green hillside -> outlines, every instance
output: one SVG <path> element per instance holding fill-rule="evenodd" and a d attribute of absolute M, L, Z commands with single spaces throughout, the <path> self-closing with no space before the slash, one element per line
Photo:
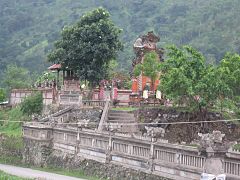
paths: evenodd
<path fill-rule="evenodd" d="M 7 64 L 12 63 L 16 63 L 38 73 L 47 67 L 46 56 L 53 46 L 53 42 L 59 37 L 62 28 L 77 21 L 82 14 L 97 7 L 101 6 L 105 8 L 111 13 L 113 21 L 123 30 L 122 37 L 125 47 L 123 52 L 119 54 L 119 58 L 120 66 L 125 69 L 130 67 L 133 56 L 132 45 L 135 39 L 141 34 L 148 31 L 153 30 L 161 36 L 161 47 L 170 44 L 190 44 L 202 52 L 207 56 L 209 62 L 214 63 L 220 60 L 227 50 L 240 53 L 240 0 L 141 0 L 51 0 L 21 0 L 0 0 L 0 72 L 3 72 Z"/>

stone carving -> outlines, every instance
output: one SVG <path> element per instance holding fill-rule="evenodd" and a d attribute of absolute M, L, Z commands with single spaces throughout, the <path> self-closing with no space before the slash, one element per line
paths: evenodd
<path fill-rule="evenodd" d="M 224 141 L 225 134 L 223 134 L 219 131 L 213 131 L 213 133 L 211 134 L 205 134 L 199 133 L 197 134 L 201 137 L 199 149 L 201 153 L 203 153 L 205 152 L 208 157 L 212 157 L 216 155 L 216 154 L 220 155 L 225 156 L 226 153 L 232 144 L 231 142 Z"/>
<path fill-rule="evenodd" d="M 165 133 L 165 129 L 160 127 L 149 127 L 145 126 L 145 128 L 147 131 L 147 136 L 150 136 L 154 138 L 163 137 L 164 137 Z"/>
<path fill-rule="evenodd" d="M 225 134 L 223 134 L 219 131 L 213 131 L 213 133 L 211 134 L 207 133 L 209 134 L 205 134 L 199 133 L 198 134 L 201 138 L 200 143 L 201 147 L 205 148 L 209 147 L 213 147 L 217 145 L 222 145 L 223 143 L 223 136 L 224 138 Z"/>
<path fill-rule="evenodd" d="M 147 52 L 154 51 L 158 54 L 159 58 L 160 61 L 164 61 L 163 60 L 164 49 L 162 48 L 157 48 L 157 47 L 156 43 L 160 41 L 160 37 L 156 35 L 151 31 L 152 32 L 148 32 L 148 34 L 140 36 L 135 41 L 133 46 L 134 50 L 136 56 L 132 62 L 132 71 L 133 71 L 135 65 L 141 63 L 143 59 L 145 53 Z M 130 73 L 132 74 L 132 72 Z"/>

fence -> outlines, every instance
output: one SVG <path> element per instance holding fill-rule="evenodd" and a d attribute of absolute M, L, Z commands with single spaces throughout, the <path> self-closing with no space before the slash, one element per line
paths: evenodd
<path fill-rule="evenodd" d="M 24 138 L 28 138 L 36 140 L 50 140 L 53 145 L 53 149 L 60 150 L 67 153 L 76 154 L 85 158 L 95 160 L 103 163 L 108 162 L 118 164 L 135 169 L 141 170 L 166 177 L 177 179 L 199 179 L 201 173 L 202 173 L 205 160 L 205 157 L 199 156 L 198 151 L 195 147 L 188 147 L 180 145 L 175 145 L 168 143 L 165 141 L 154 141 L 148 138 L 135 135 L 130 137 L 126 135 L 118 133 L 114 134 L 110 133 L 100 133 L 97 131 L 74 128 L 74 129 L 55 128 L 50 129 L 48 125 L 46 128 L 30 125 L 23 125 L 23 132 Z"/>

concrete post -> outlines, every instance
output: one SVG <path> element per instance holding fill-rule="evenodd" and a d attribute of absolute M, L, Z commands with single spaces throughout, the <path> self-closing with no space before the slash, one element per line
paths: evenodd
<path fill-rule="evenodd" d="M 216 153 L 213 149 L 212 147 L 207 147 L 209 148 L 206 148 L 207 157 L 205 162 L 204 171 L 209 174 L 212 174 L 217 175 L 222 174 L 224 173 L 223 164 L 223 158 L 221 157 L 219 152 L 216 154 Z M 222 153 L 222 155 L 223 157 L 225 153 Z"/>
<path fill-rule="evenodd" d="M 154 167 L 153 159 L 154 161 L 154 143 L 156 142 L 156 138 L 152 138 L 151 140 L 150 151 L 148 165 L 149 163 L 149 170 L 152 172 L 154 168 L 153 165 Z"/>
<path fill-rule="evenodd" d="M 75 147 L 75 155 L 77 155 L 79 151 L 80 137 L 80 133 L 79 132 L 83 129 L 79 126 L 78 125 L 77 132 L 77 139 Z"/>
<path fill-rule="evenodd" d="M 106 152 L 106 163 L 110 163 L 112 159 L 111 150 L 112 152 L 112 146 L 113 136 L 112 138 L 113 135 L 110 131 L 109 142 Z"/>

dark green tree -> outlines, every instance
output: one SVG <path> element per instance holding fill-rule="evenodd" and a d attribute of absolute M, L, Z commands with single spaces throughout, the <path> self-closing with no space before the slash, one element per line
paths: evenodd
<path fill-rule="evenodd" d="M 33 94 L 25 98 L 23 102 L 21 104 L 21 111 L 25 114 L 29 116 L 33 114 L 40 114 L 42 112 L 43 106 L 43 102 L 42 93 L 38 93 L 40 92 Z"/>
<path fill-rule="evenodd" d="M 84 80 L 88 80 L 92 84 L 96 83 L 107 75 L 107 70 L 111 59 L 115 59 L 118 51 L 122 49 L 122 44 L 119 39 L 119 37 L 121 30 L 114 25 L 110 18 L 110 14 L 106 10 L 102 8 L 98 8 L 82 16 L 78 22 L 72 26 L 68 26 L 64 28 L 61 34 L 62 36 L 60 40 L 55 43 L 55 48 L 48 56 L 48 60 L 54 62 L 58 62 L 62 63 L 64 67 L 77 71 L 79 76 Z"/>

